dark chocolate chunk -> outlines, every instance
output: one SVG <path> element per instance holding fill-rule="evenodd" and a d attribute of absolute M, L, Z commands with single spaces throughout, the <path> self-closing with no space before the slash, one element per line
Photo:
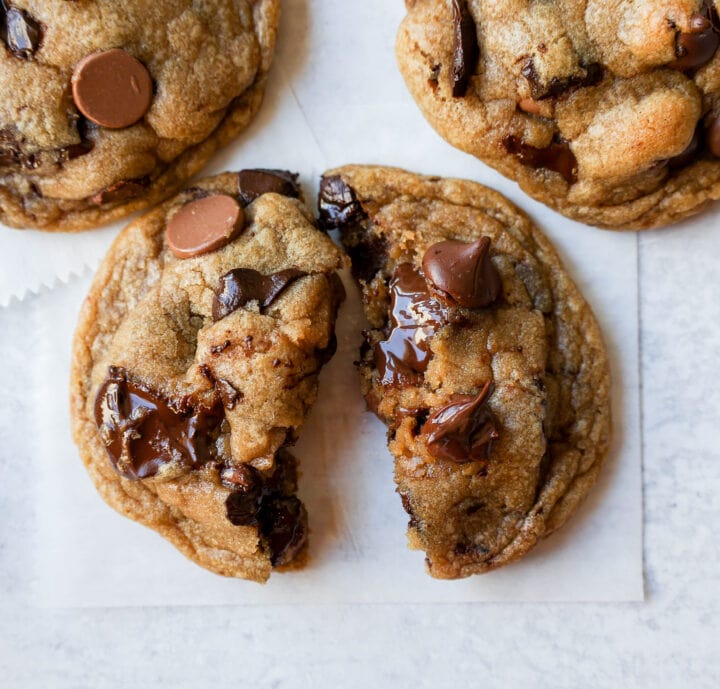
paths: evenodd
<path fill-rule="evenodd" d="M 339 175 L 321 178 L 318 202 L 321 226 L 326 230 L 333 229 L 342 229 L 346 225 L 361 221 L 365 218 L 365 214 L 353 190 Z"/>
<path fill-rule="evenodd" d="M 302 548 L 305 542 L 307 534 L 307 516 L 305 508 L 299 499 L 293 495 L 288 497 L 271 497 L 263 502 L 260 514 L 261 531 L 265 539 L 270 555 L 271 564 L 275 567 L 287 564 L 295 558 Z"/>
<path fill-rule="evenodd" d="M 487 307 L 497 299 L 501 291 L 502 285 L 498 272 L 490 258 L 490 240 L 487 236 L 469 244 L 454 240 L 440 242 L 430 247 L 425 253 L 422 266 L 429 289 L 438 298 L 450 306 L 458 306 L 475 309 Z"/>
<path fill-rule="evenodd" d="M 420 431 L 425 438 L 428 451 L 434 458 L 460 463 L 485 460 L 489 457 L 492 441 L 498 437 L 497 423 L 487 405 L 487 401 L 494 389 L 493 384 L 488 381 L 479 395 L 454 395 L 449 404 L 438 409 L 430 415 Z"/>
<path fill-rule="evenodd" d="M 102 441 L 115 469 L 126 478 L 134 480 L 155 476 L 164 465 L 174 463 L 191 468 L 196 468 L 215 458 L 214 443 L 225 415 L 221 403 L 216 403 L 210 407 L 194 407 L 188 404 L 176 405 L 142 384 L 131 381 L 126 370 L 118 367 L 111 367 L 106 380 L 97 394 L 95 405 L 95 417 Z"/>
<path fill-rule="evenodd" d="M 542 82 L 536 70 L 533 58 L 528 58 L 521 70 L 521 74 L 527 79 L 530 85 L 532 98 L 536 100 L 541 100 L 559 96 L 566 92 L 576 88 L 593 86 L 603 80 L 603 67 L 596 62 L 582 67 L 585 75 L 575 75 L 564 77 L 554 77 L 547 83 Z"/>
<path fill-rule="evenodd" d="M 220 471 L 220 476 L 222 484 L 226 487 L 235 490 L 239 490 L 247 492 L 258 488 L 262 488 L 262 480 L 258 471 L 251 466 L 246 464 L 237 466 L 233 465 L 229 466 L 224 466 Z"/>
<path fill-rule="evenodd" d="M 476 70 L 479 58 L 479 49 L 476 26 L 468 6 L 467 0 L 452 0 L 453 22 L 453 61 L 452 65 L 453 97 L 462 97 L 466 95 L 470 78 Z"/>
<path fill-rule="evenodd" d="M 691 16 L 689 32 L 678 32 L 676 39 L 676 59 L 669 63 L 669 67 L 684 71 L 696 70 L 709 62 L 714 56 L 720 44 L 720 20 L 712 0 L 704 0 L 700 12 Z"/>
<path fill-rule="evenodd" d="M 503 144 L 508 152 L 517 156 L 519 162 L 523 165 L 537 169 L 544 168 L 558 173 L 571 185 L 577 181 L 578 166 L 576 158 L 569 146 L 569 142 L 559 139 L 555 141 L 545 148 L 539 148 L 526 144 L 518 137 L 511 135 L 503 139 Z"/>
<path fill-rule="evenodd" d="M 712 116 L 706 128 L 705 138 L 707 147 L 711 154 L 720 159 L 720 114 L 717 114 Z"/>
<path fill-rule="evenodd" d="M 264 493 L 263 488 L 263 482 L 260 473 L 249 465 L 223 467 L 220 473 L 222 484 L 234 491 L 226 498 L 226 511 L 228 520 L 235 526 L 253 526 L 258 525 L 261 506 Z"/>
<path fill-rule="evenodd" d="M 368 217 L 352 188 L 339 176 L 328 176 L 321 179 L 318 201 L 320 227 L 326 231 L 338 229 L 352 263 L 352 274 L 357 279 L 368 283 L 383 268 L 387 260 L 386 241 L 381 237 L 370 233 Z"/>
<path fill-rule="evenodd" d="M 266 276 L 253 269 L 239 268 L 230 271 L 221 277 L 220 291 L 216 294 L 213 305 L 213 317 L 216 321 L 243 307 L 250 302 L 257 301 L 261 308 L 266 308 L 290 285 L 298 279 L 308 274 L 292 267 Z"/>
<path fill-rule="evenodd" d="M 43 37 L 42 26 L 25 11 L 11 6 L 3 0 L 0 4 L 0 25 L 2 29 L 0 33 L 10 52 L 17 58 L 26 59 L 33 55 L 39 47 Z"/>
<path fill-rule="evenodd" d="M 89 198 L 90 203 L 100 205 L 123 202 L 134 198 L 142 194 L 150 186 L 150 179 L 148 177 L 131 180 L 121 180 L 98 192 Z"/>
<path fill-rule="evenodd" d="M 300 188 L 298 184 L 298 174 L 287 171 L 270 169 L 248 169 L 238 172 L 239 195 L 240 201 L 246 205 L 265 193 L 275 193 L 297 199 L 300 195 Z"/>
<path fill-rule="evenodd" d="M 390 283 L 391 301 L 390 331 L 387 339 L 377 343 L 375 350 L 375 359 L 381 385 L 407 384 L 419 384 L 432 356 L 428 341 L 445 322 L 443 306 L 430 294 L 423 274 L 408 263 L 397 265 Z"/>

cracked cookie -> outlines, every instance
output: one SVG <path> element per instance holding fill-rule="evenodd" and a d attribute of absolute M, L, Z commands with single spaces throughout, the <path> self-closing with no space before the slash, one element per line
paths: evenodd
<path fill-rule="evenodd" d="M 318 202 L 323 226 L 337 229 L 351 258 L 354 275 L 360 284 L 370 329 L 365 333 L 358 363 L 362 390 L 369 408 L 388 426 L 388 446 L 394 457 L 397 488 L 409 517 L 409 546 L 426 551 L 429 574 L 438 578 L 460 578 L 494 569 L 519 558 L 568 519 L 593 486 L 606 454 L 610 435 L 609 376 L 606 352 L 592 311 L 564 269 L 553 247 L 524 214 L 498 193 L 468 181 L 420 176 L 392 168 L 349 166 L 324 173 Z"/>
<path fill-rule="evenodd" d="M 408 87 L 428 121 L 449 143 L 471 154 L 517 182 L 526 193 L 567 216 L 589 224 L 614 229 L 645 229 L 666 225 L 693 214 L 720 197 L 720 27 L 717 0 L 550 0 L 542 3 L 529 0 L 406 0 L 408 12 L 398 32 L 396 49 L 399 66 Z"/>
<path fill-rule="evenodd" d="M 249 123 L 261 104 L 267 73 L 272 59 L 279 14 L 279 0 L 159 0 L 97 1 L 0 0 L 0 193 L 0 221 L 13 227 L 71 231 L 100 225 L 166 199 L 202 168 L 217 148 L 228 143 Z"/>
<path fill-rule="evenodd" d="M 288 450 L 317 395 L 319 371 L 335 352 L 334 323 L 344 292 L 336 270 L 345 264 L 341 251 L 313 225 L 312 215 L 302 203 L 294 174 L 270 170 L 247 170 L 206 179 L 130 224 L 118 237 L 98 270 L 81 312 L 74 342 L 71 384 L 72 430 L 83 461 L 100 495 L 117 511 L 159 532 L 193 561 L 220 574 L 265 582 L 273 568 L 297 563 L 308 536 L 305 508 L 297 497 L 297 462 Z"/>

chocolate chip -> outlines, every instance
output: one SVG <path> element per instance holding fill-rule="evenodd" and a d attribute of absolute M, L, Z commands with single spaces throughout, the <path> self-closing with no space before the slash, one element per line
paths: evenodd
<path fill-rule="evenodd" d="M 508 152 L 517 156 L 520 163 L 525 166 L 537 169 L 544 168 L 560 174 L 568 184 L 573 185 L 577 180 L 578 166 L 576 158 L 566 141 L 558 139 L 545 148 L 537 148 L 525 143 L 518 137 L 511 135 L 503 138 L 503 144 Z"/>
<path fill-rule="evenodd" d="M 696 70 L 709 62 L 714 56 L 720 44 L 720 21 L 712 0 L 704 0 L 700 13 L 693 14 L 690 18 L 690 27 L 688 32 L 679 32 L 676 38 L 676 59 L 669 63 L 669 67 L 683 71 Z"/>
<path fill-rule="evenodd" d="M 336 175 L 321 178 L 318 201 L 320 226 L 326 231 L 336 229 L 340 231 L 343 243 L 351 259 L 353 277 L 368 283 L 387 262 L 387 245 L 385 239 L 370 232 L 368 218 L 354 191 L 341 177 Z"/>
<path fill-rule="evenodd" d="M 544 99 L 556 97 L 575 88 L 593 86 L 603 80 L 603 67 L 597 63 L 591 63 L 581 68 L 584 74 L 561 77 L 554 77 L 547 83 L 542 82 L 536 70 L 533 58 L 528 58 L 521 70 L 521 74 L 527 79 L 530 85 L 532 98 L 539 101 Z"/>
<path fill-rule="evenodd" d="M 265 193 L 275 193 L 297 199 L 300 195 L 300 188 L 298 184 L 298 174 L 287 171 L 268 169 L 248 169 L 238 172 L 239 196 L 242 203 L 246 205 Z"/>
<path fill-rule="evenodd" d="M 244 211 L 233 197 L 223 194 L 214 194 L 185 204 L 168 222 L 165 235 L 167 244 L 175 256 L 182 259 L 196 256 L 220 249 L 234 239 L 244 227 Z"/>
<path fill-rule="evenodd" d="M 8 5 L 3 1 L 0 5 L 0 23 L 3 29 L 2 36 L 10 52 L 17 58 L 26 59 L 32 56 L 39 48 L 43 35 L 41 25 L 25 11 Z"/>
<path fill-rule="evenodd" d="M 150 184 L 150 179 L 147 177 L 133 180 L 121 180 L 98 192 L 89 198 L 89 202 L 98 205 L 102 205 L 110 203 L 117 203 L 129 200 L 135 198 L 145 192 Z"/>
<path fill-rule="evenodd" d="M 229 521 L 236 526 L 257 526 L 259 522 L 259 514 L 262 506 L 263 492 L 263 482 L 260 473 L 249 465 L 223 467 L 220 473 L 222 484 L 233 491 L 226 499 L 226 514 Z"/>
<path fill-rule="evenodd" d="M 709 151 L 716 157 L 720 158 L 720 113 L 712 117 L 706 129 L 706 144 Z"/>
<path fill-rule="evenodd" d="M 468 6 L 467 0 L 452 0 L 453 22 L 453 61 L 452 65 L 453 97 L 462 97 L 466 95 L 470 78 L 476 70 L 479 58 L 479 49 L 476 26 Z"/>
<path fill-rule="evenodd" d="M 298 498 L 294 496 L 287 497 L 275 497 L 268 499 L 263 502 L 260 514 L 261 530 L 269 550 L 271 564 L 275 567 L 287 564 L 295 558 L 302 548 L 306 540 L 307 532 L 307 515 L 304 507 Z"/>
<path fill-rule="evenodd" d="M 224 486 L 233 490 L 238 490 L 248 492 L 262 487 L 262 480 L 258 471 L 248 464 L 224 466 L 220 471 L 220 475 L 221 481 Z"/>
<path fill-rule="evenodd" d="M 98 391 L 95 403 L 95 419 L 103 443 L 115 469 L 128 479 L 135 480 L 155 476 L 164 465 L 174 463 L 184 467 L 196 468 L 215 458 L 214 442 L 224 417 L 222 405 L 217 403 L 210 407 L 174 404 L 145 385 L 131 381 L 126 370 L 111 366 L 106 380 Z"/>
<path fill-rule="evenodd" d="M 221 378 L 217 378 L 214 382 L 216 390 L 217 390 L 226 409 L 231 410 L 235 408 L 238 402 L 242 400 L 244 397 L 243 393 L 235 388 L 227 379 Z"/>
<path fill-rule="evenodd" d="M 215 297 L 213 305 L 213 317 L 216 322 L 253 301 L 257 301 L 261 308 L 267 308 L 290 285 L 298 279 L 308 274 L 292 267 L 266 276 L 253 269 L 239 268 L 228 272 L 220 278 L 220 288 Z"/>
<path fill-rule="evenodd" d="M 380 383 L 384 385 L 409 384 L 414 385 L 422 383 L 422 375 L 427 368 L 432 356 L 429 344 L 430 339 L 445 322 L 444 310 L 441 304 L 430 294 L 424 276 L 409 263 L 404 263 L 397 266 L 390 282 L 391 302 L 390 331 L 387 339 L 378 343 L 375 348 L 375 357 Z"/>
<path fill-rule="evenodd" d="M 485 460 L 489 457 L 492 441 L 498 437 L 497 424 L 487 405 L 487 401 L 494 389 L 493 384 L 489 381 L 478 395 L 454 395 L 449 403 L 432 413 L 422 428 L 421 433 L 425 440 L 428 451 L 434 458 L 460 463 Z"/>
<path fill-rule="evenodd" d="M 502 285 L 498 272 L 491 260 L 489 252 L 491 239 L 484 237 L 472 243 L 449 240 L 432 245 L 424 254 L 422 266 L 429 289 L 436 297 L 450 306 L 458 306 L 475 309 L 487 307 L 497 299 L 501 291 Z"/>
<path fill-rule="evenodd" d="M 133 125 L 142 118 L 150 107 L 153 95 L 153 83 L 147 68 L 138 60 L 122 49 L 115 48 L 105 51 L 92 53 L 84 58 L 76 65 L 72 78 L 72 92 L 74 101 L 80 112 L 93 122 L 106 128 L 119 129 Z"/>
<path fill-rule="evenodd" d="M 365 218 L 365 214 L 352 188 L 339 176 L 321 177 L 318 202 L 321 226 L 326 230 L 333 229 L 341 229 L 346 225 L 358 222 Z"/>

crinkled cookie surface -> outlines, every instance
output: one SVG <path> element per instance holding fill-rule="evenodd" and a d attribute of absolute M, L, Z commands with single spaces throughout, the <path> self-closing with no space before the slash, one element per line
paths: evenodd
<path fill-rule="evenodd" d="M 338 228 L 362 288 L 366 314 L 371 324 L 360 353 L 361 386 L 369 407 L 387 424 L 398 492 L 410 517 L 408 536 L 411 547 L 426 551 L 429 574 L 439 578 L 457 578 L 487 571 L 517 559 L 568 519 L 593 486 L 607 451 L 610 434 L 609 375 L 607 356 L 593 312 L 565 271 L 554 249 L 523 213 L 496 192 L 469 181 L 424 177 L 392 168 L 349 166 L 325 172 L 320 193 L 321 219 L 328 228 Z"/>
<path fill-rule="evenodd" d="M 272 59 L 279 14 L 279 0 L 128 0 L 121 3 L 110 0 L 13 0 L 0 4 L 0 186 L 0 221 L 15 227 L 35 227 L 47 230 L 78 230 L 102 224 L 167 198 L 202 167 L 216 149 L 230 141 L 246 126 L 261 104 L 266 75 Z M 133 110 L 129 105 L 131 99 L 140 99 Z"/>
<path fill-rule="evenodd" d="M 695 213 L 720 196 L 720 21 L 716 2 L 706 0 L 406 0 L 408 11 L 397 37 L 397 60 L 409 89 L 432 126 L 453 145 L 476 156 L 519 184 L 528 194 L 568 216 L 590 224 L 616 229 L 641 229 L 663 226 Z"/>
<path fill-rule="evenodd" d="M 118 511 L 158 531 L 193 561 L 219 574 L 265 581 L 273 568 L 297 563 L 307 537 L 306 511 L 297 497 L 296 460 L 287 452 L 317 394 L 318 372 L 334 352 L 334 322 L 344 292 L 335 271 L 345 263 L 341 251 L 314 226 L 311 214 L 296 197 L 299 193 L 291 175 L 269 171 L 245 171 L 206 179 L 127 226 L 114 243 L 99 270 L 81 312 L 75 338 L 71 382 L 71 403 L 74 437 L 88 471 L 102 497 Z M 230 230 L 221 241 L 209 242 L 207 228 L 217 221 Z"/>

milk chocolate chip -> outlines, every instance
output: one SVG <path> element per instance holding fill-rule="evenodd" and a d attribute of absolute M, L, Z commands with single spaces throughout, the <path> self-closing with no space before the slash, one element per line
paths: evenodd
<path fill-rule="evenodd" d="M 720 158 L 720 114 L 719 114 L 712 117 L 706 131 L 706 142 L 708 150 L 716 157 Z"/>
<path fill-rule="evenodd" d="M 397 266 L 390 283 L 391 301 L 390 331 L 387 339 L 378 343 L 375 349 L 376 366 L 380 377 L 380 383 L 384 385 L 407 384 L 419 384 L 432 356 L 429 344 L 431 338 L 444 323 L 444 312 L 442 306 L 430 293 L 423 275 L 407 262 Z"/>
<path fill-rule="evenodd" d="M 425 253 L 422 265 L 426 280 L 431 292 L 442 301 L 451 306 L 458 306 L 475 309 L 487 307 L 498 298 L 502 285 L 500 278 L 489 254 L 490 240 L 487 236 L 469 244 L 454 240 L 440 242 L 430 247 Z"/>
<path fill-rule="evenodd" d="M 181 259 L 193 257 L 219 249 L 234 239 L 244 227 L 244 213 L 237 201 L 233 197 L 223 194 L 214 194 L 188 203 L 169 220 L 166 230 L 166 241 L 174 255 Z"/>
<path fill-rule="evenodd" d="M 18 58 L 26 59 L 36 52 L 42 40 L 42 29 L 39 23 L 35 20 L 25 11 L 11 6 L 4 0 L 0 0 L 0 33 L 11 53 Z"/>
<path fill-rule="evenodd" d="M 704 0 L 701 11 L 691 16 L 689 32 L 679 32 L 676 38 L 676 59 L 668 64 L 672 68 L 684 71 L 697 69 L 708 63 L 714 56 L 720 44 L 720 21 L 712 0 Z"/>
<path fill-rule="evenodd" d="M 470 78 L 475 71 L 479 57 L 479 50 L 476 26 L 468 7 L 467 0 L 452 0 L 453 22 L 454 35 L 453 40 L 453 61 L 452 68 L 453 90 L 453 97 L 463 97 L 466 93 Z"/>
<path fill-rule="evenodd" d="M 521 164 L 535 169 L 544 168 L 558 173 L 571 185 L 577 181 L 578 166 L 576 158 L 569 146 L 567 141 L 559 140 L 555 141 L 545 148 L 538 148 L 525 143 L 518 137 L 511 135 L 503 139 L 503 144 L 509 153 L 516 155 Z"/>
<path fill-rule="evenodd" d="M 486 403 L 494 389 L 493 384 L 488 381 L 479 395 L 454 395 L 449 404 L 438 409 L 430 415 L 420 431 L 425 440 L 428 451 L 435 458 L 459 463 L 486 460 L 490 453 L 492 441 L 498 437 L 497 424 Z"/>
<path fill-rule="evenodd" d="M 298 184 L 298 174 L 287 171 L 268 169 L 248 169 L 238 172 L 239 196 L 242 203 L 246 205 L 265 193 L 275 193 L 297 199 L 300 195 L 300 188 Z"/>
<path fill-rule="evenodd" d="M 133 125 L 143 117 L 151 105 L 153 93 L 153 83 L 147 68 L 138 60 L 122 49 L 114 49 L 93 53 L 85 57 L 76 65 L 72 78 L 72 92 L 74 101 L 80 112 L 93 122 L 106 128 L 117 129 Z"/>
<path fill-rule="evenodd" d="M 100 436 L 113 465 L 120 474 L 131 480 L 153 477 L 166 465 L 173 463 L 181 467 L 196 468 L 215 458 L 214 442 L 224 417 L 223 405 L 217 403 L 210 408 L 186 406 L 180 408 L 146 386 L 129 380 L 127 370 L 111 366 L 106 380 L 97 394 L 95 405 L 95 417 Z"/>
<path fill-rule="evenodd" d="M 222 276 L 220 288 L 214 299 L 213 308 L 213 317 L 215 321 L 219 320 L 240 308 L 253 301 L 259 302 L 261 308 L 267 308 L 291 283 L 308 274 L 292 267 L 266 276 L 253 269 L 239 268 L 231 271 Z"/>

